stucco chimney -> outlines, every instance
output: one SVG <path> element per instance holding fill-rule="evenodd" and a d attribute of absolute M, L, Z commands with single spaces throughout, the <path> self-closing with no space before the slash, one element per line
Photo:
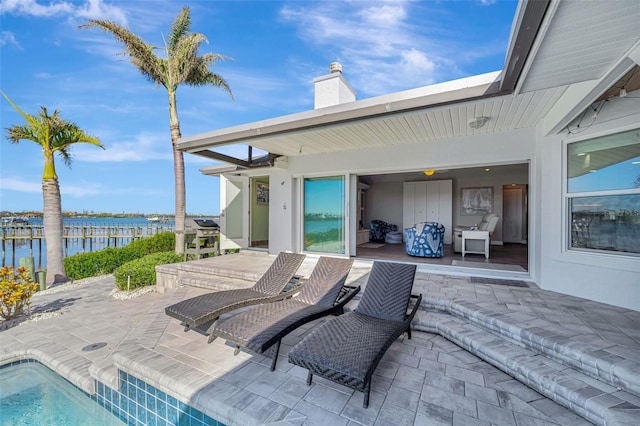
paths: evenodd
<path fill-rule="evenodd" d="M 321 76 L 314 79 L 315 95 L 314 109 L 317 109 L 349 102 L 355 101 L 356 95 L 354 90 L 342 75 L 342 68 L 341 64 L 337 62 L 332 62 L 329 67 L 330 73 L 326 75 Z"/>

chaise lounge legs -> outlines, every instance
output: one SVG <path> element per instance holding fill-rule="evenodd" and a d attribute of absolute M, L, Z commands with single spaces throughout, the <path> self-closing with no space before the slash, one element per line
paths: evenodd
<path fill-rule="evenodd" d="M 274 371 L 275 370 L 280 348 L 281 340 L 278 340 L 276 344 L 275 345 L 275 353 L 272 362 L 271 366 L 270 371 Z"/>
<path fill-rule="evenodd" d="M 363 406 L 364 409 L 368 408 L 369 402 L 371 380 L 367 381 L 365 387 L 363 391 L 364 395 Z"/>
<path fill-rule="evenodd" d="M 312 383 L 312 377 L 313 375 L 310 370 L 308 373 L 307 380 L 306 382 L 309 387 Z"/>

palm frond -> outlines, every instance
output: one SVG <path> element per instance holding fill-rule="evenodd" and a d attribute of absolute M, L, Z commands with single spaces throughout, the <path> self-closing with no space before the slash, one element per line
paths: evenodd
<path fill-rule="evenodd" d="M 191 69 L 198 66 L 199 62 L 198 52 L 200 44 L 207 39 L 201 34 L 196 33 L 192 33 L 183 36 L 178 42 L 173 50 L 169 52 L 167 59 L 172 83 L 176 87 L 180 84 L 186 81 L 191 72 Z"/>
<path fill-rule="evenodd" d="M 72 160 L 72 158 L 70 150 L 68 146 L 62 149 L 59 149 L 56 151 L 63 161 L 67 167 L 71 168 Z"/>
<path fill-rule="evenodd" d="M 0 92 L 5 98 L 20 115 L 24 118 L 27 123 L 32 124 L 38 120 L 32 115 L 24 112 L 4 93 L 4 92 L 0 90 Z"/>
<path fill-rule="evenodd" d="M 158 66 L 159 58 L 153 51 L 158 48 L 148 44 L 140 37 L 123 26 L 108 20 L 89 20 L 86 24 L 80 25 L 79 28 L 98 28 L 113 35 L 115 39 L 123 45 L 125 49 L 122 53 L 130 57 L 132 62 L 141 73 L 149 80 L 157 83 L 161 83 L 162 75 L 160 67 Z"/>
<path fill-rule="evenodd" d="M 191 23 L 190 16 L 190 9 L 186 5 L 176 17 L 172 24 L 170 32 L 169 39 L 167 44 L 167 48 L 168 52 L 173 51 L 176 46 L 182 38 L 185 35 L 189 33 Z"/>
<path fill-rule="evenodd" d="M 33 131 L 32 127 L 25 125 L 13 125 L 7 129 L 7 138 L 10 142 L 18 144 L 20 140 L 29 140 L 38 143 L 37 135 Z"/>

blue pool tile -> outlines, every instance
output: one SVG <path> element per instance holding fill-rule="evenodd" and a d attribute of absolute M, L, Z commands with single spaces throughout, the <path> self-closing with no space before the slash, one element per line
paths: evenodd
<path fill-rule="evenodd" d="M 146 393 L 146 408 L 151 409 L 152 411 L 155 409 L 155 405 L 156 397 L 153 395 L 149 393 Z"/>
<path fill-rule="evenodd" d="M 147 424 L 147 411 L 144 407 L 140 406 L 138 406 L 137 419 L 143 423 L 143 424 Z"/>
<path fill-rule="evenodd" d="M 193 413 L 191 414 L 196 420 L 200 422 L 204 422 L 204 414 L 200 411 L 196 409 L 193 409 Z"/>
<path fill-rule="evenodd" d="M 178 404 L 178 400 L 174 397 L 170 395 L 167 395 L 167 403 L 172 406 L 175 407 L 179 407 Z"/>
<path fill-rule="evenodd" d="M 167 413 L 166 417 L 168 422 L 173 424 L 177 424 L 178 415 L 178 411 L 176 407 L 168 406 L 167 407 Z"/>
<path fill-rule="evenodd" d="M 134 386 L 130 386 L 127 390 L 126 396 L 130 399 L 135 400 L 136 396 L 136 390 L 137 390 Z"/>
<path fill-rule="evenodd" d="M 206 415 L 204 415 L 203 422 L 205 425 L 212 426 L 223 426 L 223 425 L 214 419 Z"/>
<path fill-rule="evenodd" d="M 156 426 L 157 422 L 157 417 L 155 413 L 151 411 L 147 411 L 146 415 L 147 423 L 146 421 L 147 426 Z"/>
<path fill-rule="evenodd" d="M 165 392 L 159 390 L 156 395 L 156 396 L 159 400 L 166 401 L 167 396 Z"/>
<path fill-rule="evenodd" d="M 166 402 L 157 399 L 156 404 L 156 412 L 160 417 L 167 418 L 167 409 Z"/>

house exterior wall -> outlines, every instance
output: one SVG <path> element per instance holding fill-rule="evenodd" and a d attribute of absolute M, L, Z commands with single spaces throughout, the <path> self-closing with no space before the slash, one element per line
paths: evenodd
<path fill-rule="evenodd" d="M 557 135 L 547 136 L 541 134 L 544 122 L 538 128 L 491 134 L 481 134 L 465 138 L 438 141 L 424 144 L 410 144 L 289 158 L 287 169 L 270 168 L 270 216 L 269 249 L 271 253 L 300 250 L 296 235 L 301 215 L 300 194 L 300 180 L 306 176 L 323 176 L 343 174 L 372 174 L 422 170 L 429 168 L 438 169 L 521 163 L 529 163 L 529 173 L 515 174 L 511 183 L 529 184 L 529 236 L 530 258 L 529 271 L 532 279 L 542 288 L 633 309 L 640 310 L 640 261 L 637 256 L 630 256 L 572 251 L 566 249 L 566 215 L 563 188 L 563 155 L 565 142 L 628 130 L 640 124 L 640 106 L 634 103 L 620 104 L 625 99 L 611 101 L 611 108 L 603 111 L 596 122 L 577 136 Z M 371 206 L 392 193 L 401 198 L 401 183 L 389 182 L 367 192 L 367 207 L 374 217 L 401 224 L 401 200 L 378 207 Z M 470 186 L 494 186 L 494 210 L 500 213 L 502 208 L 502 186 L 506 177 L 489 176 L 481 179 L 462 176 L 454 180 L 454 224 L 478 221 L 475 217 L 459 216 L 459 188 Z M 500 224 L 493 239 L 502 240 Z"/>
<path fill-rule="evenodd" d="M 295 251 L 293 233 L 295 228 L 294 223 L 294 217 L 295 207 L 293 195 L 294 187 L 290 172 L 284 169 L 272 168 L 269 173 L 270 178 L 269 225 L 269 253 L 276 254 L 282 251 Z"/>
<path fill-rule="evenodd" d="M 594 123 L 588 126 L 591 120 L 587 120 L 581 133 L 574 135 L 539 136 L 538 155 L 540 160 L 536 165 L 536 178 L 532 188 L 538 202 L 532 203 L 533 211 L 532 219 L 535 220 L 536 238 L 540 243 L 532 247 L 536 250 L 535 258 L 539 260 L 536 265 L 539 286 L 546 289 L 599 301 L 640 311 L 640 260 L 638 256 L 567 250 L 566 236 L 568 236 L 564 194 L 563 189 L 564 181 L 563 174 L 564 142 L 581 140 L 640 127 L 640 104 L 630 99 L 615 99 L 609 99 L 607 108 L 603 109 Z"/>

